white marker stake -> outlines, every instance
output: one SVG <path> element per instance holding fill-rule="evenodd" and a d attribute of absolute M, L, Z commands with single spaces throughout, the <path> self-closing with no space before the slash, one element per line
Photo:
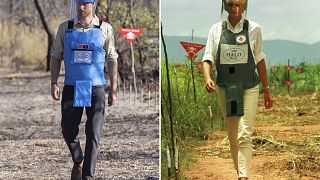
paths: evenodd
<path fill-rule="evenodd" d="M 168 145 L 166 149 L 167 151 L 167 165 L 169 169 L 171 168 L 171 164 L 170 151 Z"/>
<path fill-rule="evenodd" d="M 212 117 L 212 113 L 211 106 L 208 106 L 209 112 L 210 117 Z"/>
<path fill-rule="evenodd" d="M 179 148 L 180 147 L 176 146 L 175 151 L 175 167 L 178 172 L 179 166 Z"/>
<path fill-rule="evenodd" d="M 208 106 L 209 113 L 210 119 L 212 119 L 212 131 L 214 127 L 214 119 L 211 117 L 213 117 L 212 110 L 211 111 L 211 106 Z"/>

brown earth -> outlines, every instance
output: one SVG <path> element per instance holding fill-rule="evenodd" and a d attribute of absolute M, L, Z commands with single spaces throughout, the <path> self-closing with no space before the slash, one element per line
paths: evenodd
<path fill-rule="evenodd" d="M 66 146 L 62 138 L 60 123 L 60 102 L 56 102 L 51 99 L 50 92 L 50 77 L 49 73 L 37 72 L 20 73 L 10 74 L 0 73 L 0 179 L 70 179 L 70 171 L 73 164 Z M 150 105 L 145 99 L 140 97 L 134 106 L 133 100 L 129 101 L 129 92 L 120 92 L 116 106 L 106 107 L 106 114 L 97 166 L 95 179 L 157 179 L 159 175 L 159 113 L 155 106 L 155 102 Z M 79 136 L 83 147 L 85 142 L 84 125 L 86 119 L 83 115 Z M 59 77 L 60 88 L 62 85 L 63 77 Z"/>
<path fill-rule="evenodd" d="M 302 179 L 307 180 L 316 179 L 320 179 L 320 96 L 317 94 L 300 94 L 302 95 L 284 96 L 278 95 L 274 96 L 275 104 L 273 108 L 269 110 L 264 109 L 262 100 L 259 102 L 258 113 L 256 117 L 253 141 L 254 147 L 253 157 L 251 165 L 251 179 L 256 180 L 291 180 Z M 232 163 L 226 132 L 224 131 L 216 131 L 208 134 L 209 139 L 203 142 L 201 146 L 195 146 L 189 151 L 191 156 L 193 156 L 196 162 L 182 169 L 182 176 L 186 179 L 211 180 L 236 180 L 237 176 Z M 264 97 L 260 95 L 260 101 Z"/>

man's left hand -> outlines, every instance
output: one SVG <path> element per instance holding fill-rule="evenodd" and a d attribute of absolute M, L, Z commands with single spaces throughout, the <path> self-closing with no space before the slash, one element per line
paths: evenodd
<path fill-rule="evenodd" d="M 108 106 L 113 106 L 115 103 L 117 98 L 116 91 L 112 91 L 112 89 L 109 93 L 108 98 Z"/>

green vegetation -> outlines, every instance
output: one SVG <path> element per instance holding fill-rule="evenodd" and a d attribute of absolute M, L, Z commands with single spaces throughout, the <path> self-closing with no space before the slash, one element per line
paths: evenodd
<path fill-rule="evenodd" d="M 170 64 L 169 67 L 169 71 L 171 87 L 170 92 L 172 100 L 172 107 L 169 107 L 168 90 L 168 83 L 165 63 L 161 63 L 162 71 L 161 77 L 162 83 L 161 89 L 162 119 L 161 127 L 162 135 L 161 144 L 162 164 L 162 177 L 167 177 L 167 159 L 166 146 L 170 147 L 171 152 L 171 142 L 170 123 L 169 116 L 169 108 L 171 108 L 173 112 L 172 120 L 174 125 L 174 131 L 177 144 L 179 147 L 179 154 L 180 162 L 179 166 L 183 166 L 191 160 L 181 159 L 185 156 L 184 151 L 185 147 L 190 145 L 190 140 L 185 139 L 190 137 L 198 139 L 207 136 L 207 133 L 222 127 L 222 120 L 218 104 L 216 93 L 208 94 L 205 88 L 202 73 L 203 72 L 196 67 L 194 67 L 195 94 L 194 94 L 192 74 L 190 60 L 183 65 L 181 66 Z M 212 118 L 210 115 L 209 106 L 211 106 Z"/>
<path fill-rule="evenodd" d="M 288 86 L 285 85 L 285 82 L 288 78 L 288 72 L 290 71 L 290 80 L 292 80 L 293 84 L 291 85 L 289 90 L 290 94 L 311 93 L 315 92 L 320 85 L 320 64 L 308 65 L 304 63 L 300 63 L 299 65 L 293 66 L 292 65 L 291 70 L 288 71 L 285 66 L 281 65 L 277 66 L 272 66 L 269 71 L 268 78 L 269 76 L 269 83 L 273 93 L 280 94 L 288 93 Z"/>
<path fill-rule="evenodd" d="M 168 91 L 168 85 L 166 65 L 163 59 L 161 66 L 162 68 L 161 81 L 161 102 L 162 106 L 161 129 L 161 161 L 162 176 L 165 180 L 168 176 L 167 153 L 167 146 L 170 150 L 172 160 L 172 148 L 179 148 L 179 169 L 186 166 L 194 161 L 187 150 L 192 146 L 196 146 L 200 139 L 207 139 L 210 132 L 223 128 L 222 119 L 220 112 L 216 93 L 209 94 L 206 90 L 204 83 L 203 75 L 201 70 L 194 66 L 194 78 L 196 93 L 195 92 L 196 101 L 194 95 L 192 74 L 190 61 L 186 59 L 185 64 L 178 65 L 173 63 L 169 64 L 169 80 L 172 88 Z M 268 72 L 269 83 L 271 90 L 274 95 L 279 94 L 288 94 L 288 86 L 285 85 L 285 81 L 289 78 L 293 81 L 289 90 L 290 95 L 294 94 L 315 93 L 318 89 L 320 85 L 320 64 L 308 64 L 302 63 L 291 68 L 289 77 L 284 65 L 272 66 Z M 174 137 L 176 147 L 172 146 L 169 112 L 170 108 L 172 109 L 172 118 Z M 170 107 L 168 92 L 171 95 L 171 107 Z M 212 117 L 210 117 L 209 106 L 211 106 L 212 113 Z M 171 179 L 173 176 L 173 168 L 171 168 Z M 171 159 L 171 167 L 174 167 L 173 163 Z M 260 88 L 262 93 L 262 86 Z"/>

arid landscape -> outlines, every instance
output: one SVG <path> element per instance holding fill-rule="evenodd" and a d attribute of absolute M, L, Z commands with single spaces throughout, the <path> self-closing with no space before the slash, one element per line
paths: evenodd
<path fill-rule="evenodd" d="M 263 106 L 263 101 L 259 102 L 258 112 L 255 123 L 255 128 L 253 140 L 254 147 L 253 158 L 251 166 L 252 170 L 252 175 L 250 179 L 257 180 L 296 180 L 301 179 L 305 180 L 320 179 L 320 135 L 319 131 L 320 127 L 320 99 L 319 94 L 303 94 L 294 96 L 280 95 L 274 96 L 275 106 L 270 110 L 266 110 Z M 237 179 L 236 171 L 234 169 L 230 154 L 226 131 L 216 131 L 208 135 L 208 140 L 202 141 L 200 145 L 196 145 L 189 150 L 190 154 L 196 160 L 189 167 L 183 170 L 182 175 L 187 179 L 210 180 L 215 179 L 222 180 Z M 263 100 L 262 96 L 259 100 Z"/>
<path fill-rule="evenodd" d="M 1 69 L 0 77 L 0 179 L 70 179 L 70 172 L 73 164 L 66 146 L 62 137 L 60 123 L 60 102 L 56 102 L 51 99 L 50 92 L 50 74 L 37 71 L 15 73 L 11 74 Z M 153 96 L 151 105 L 147 100 L 149 96 L 139 97 L 134 106 L 134 100 L 129 101 L 129 92 L 120 91 L 119 94 L 117 104 L 111 107 L 106 107 L 106 114 L 97 166 L 95 179 L 159 179 L 159 111 L 155 108 L 154 97 Z M 84 114 L 82 121 L 79 136 L 83 147 L 85 142 L 84 125 L 86 119 Z M 59 77 L 59 84 L 61 88 L 63 85 L 63 77 Z"/>

